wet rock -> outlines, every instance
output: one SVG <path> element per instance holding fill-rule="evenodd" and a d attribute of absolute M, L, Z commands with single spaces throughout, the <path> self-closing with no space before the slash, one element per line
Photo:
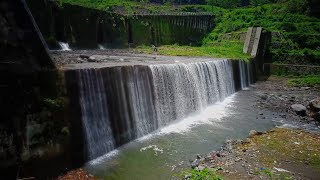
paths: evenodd
<path fill-rule="evenodd" d="M 91 62 L 97 62 L 105 60 L 109 57 L 106 56 L 98 55 L 93 55 L 89 57 L 88 61 Z"/>
<path fill-rule="evenodd" d="M 208 162 L 211 160 L 211 156 L 206 156 L 205 159 L 205 161 L 209 161 Z"/>
<path fill-rule="evenodd" d="M 190 179 L 192 175 L 193 174 L 188 174 L 184 176 L 184 179 Z"/>
<path fill-rule="evenodd" d="M 87 55 L 82 55 L 82 53 L 79 57 L 82 59 L 88 59 L 91 58 Z"/>
<path fill-rule="evenodd" d="M 300 104 L 293 104 L 292 106 L 291 104 L 291 109 L 295 112 L 296 112 L 297 115 L 304 116 L 306 115 L 306 107 Z"/>
<path fill-rule="evenodd" d="M 198 153 L 197 155 L 197 159 L 201 159 L 202 158 Z"/>
<path fill-rule="evenodd" d="M 194 168 L 199 166 L 200 162 L 200 159 L 195 159 L 191 164 L 191 166 L 194 170 Z"/>
<path fill-rule="evenodd" d="M 267 100 L 268 98 L 269 97 L 265 94 L 263 94 L 259 96 L 262 100 Z"/>
<path fill-rule="evenodd" d="M 308 90 L 312 88 L 308 87 L 302 87 L 299 89 L 304 90 Z"/>
<path fill-rule="evenodd" d="M 200 165 L 201 166 L 199 166 L 194 169 L 201 171 L 204 169 L 205 169 L 205 167 Z"/>
<path fill-rule="evenodd" d="M 320 111 L 312 114 L 312 118 L 317 121 L 320 122 Z"/>
<path fill-rule="evenodd" d="M 320 110 L 320 98 L 316 98 L 318 99 L 315 99 L 311 101 L 310 102 L 309 104 L 310 110 L 317 112 L 319 112 Z"/>
<path fill-rule="evenodd" d="M 256 134 L 259 133 L 255 130 L 251 130 L 249 133 L 250 138 L 252 136 L 258 135 Z"/>
<path fill-rule="evenodd" d="M 96 62 L 98 61 L 94 58 L 96 57 L 91 57 L 93 56 L 89 57 L 88 61 L 91 62 Z"/>

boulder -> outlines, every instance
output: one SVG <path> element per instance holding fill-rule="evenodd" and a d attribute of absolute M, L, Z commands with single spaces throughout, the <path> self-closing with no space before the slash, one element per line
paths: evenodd
<path fill-rule="evenodd" d="M 310 100 L 309 107 L 310 105 L 310 110 L 317 112 L 319 112 L 320 110 L 320 98 L 317 98 L 315 99 L 311 101 Z"/>
<path fill-rule="evenodd" d="M 87 55 L 82 55 L 81 53 L 80 58 L 83 59 L 88 59 L 91 58 Z"/>
<path fill-rule="evenodd" d="M 105 60 L 109 59 L 108 58 L 108 56 L 97 55 L 93 55 L 89 57 L 88 61 L 91 62 L 97 62 Z"/>
<path fill-rule="evenodd" d="M 300 104 L 293 104 L 292 106 L 291 104 L 291 109 L 295 112 L 296 112 L 297 115 L 304 116 L 306 115 L 306 109 L 307 111 L 306 107 Z"/>
<path fill-rule="evenodd" d="M 195 159 L 191 164 L 191 166 L 194 170 L 194 168 L 199 166 L 200 162 L 200 159 Z"/>

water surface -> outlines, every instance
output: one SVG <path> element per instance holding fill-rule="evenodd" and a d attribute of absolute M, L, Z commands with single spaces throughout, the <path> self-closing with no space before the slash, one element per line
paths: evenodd
<path fill-rule="evenodd" d="M 239 139 L 247 137 L 250 130 L 254 129 L 260 131 L 268 130 L 276 125 L 270 120 L 275 116 L 276 112 L 264 111 L 262 116 L 260 110 L 255 108 L 254 105 L 256 98 L 255 94 L 249 90 L 245 91 L 241 91 L 228 98 L 224 101 L 209 107 L 200 114 L 195 114 L 192 116 L 163 128 L 150 135 L 143 137 L 88 163 L 86 167 L 91 173 L 102 179 L 140 180 L 161 179 L 175 179 L 174 175 L 183 169 L 190 168 L 190 162 L 195 158 L 197 154 L 206 154 L 213 150 L 218 150 L 227 139 Z"/>

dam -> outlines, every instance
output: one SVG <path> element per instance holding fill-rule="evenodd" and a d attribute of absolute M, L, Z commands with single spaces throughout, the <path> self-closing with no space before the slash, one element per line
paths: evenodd
<path fill-rule="evenodd" d="M 192 114 L 199 113 L 214 103 L 221 102 L 228 97 L 237 91 L 249 86 L 253 81 L 253 76 L 251 64 L 240 60 L 200 58 L 172 57 L 160 56 L 155 60 L 148 57 L 120 57 L 114 56 L 111 60 L 107 58 L 102 63 L 87 63 L 67 65 L 64 68 L 66 81 L 71 100 L 74 107 L 79 107 L 79 111 L 76 117 L 80 117 L 77 123 L 81 123 L 84 135 L 84 159 L 88 160 L 92 160 L 124 144 L 147 135 L 176 121 L 184 119 Z M 122 60 L 117 62 L 117 58 Z"/>

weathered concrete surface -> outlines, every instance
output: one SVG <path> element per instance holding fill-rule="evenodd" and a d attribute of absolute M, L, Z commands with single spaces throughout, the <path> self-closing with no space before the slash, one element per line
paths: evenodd
<path fill-rule="evenodd" d="M 243 49 L 243 53 L 247 53 L 245 54 L 249 53 L 248 50 L 249 50 L 250 40 L 253 32 L 253 28 L 251 27 L 249 27 L 246 35 L 245 43 Z"/>
<path fill-rule="evenodd" d="M 67 42 L 74 49 L 97 49 L 99 44 L 109 48 L 134 46 L 141 45 L 155 45 L 172 44 L 176 43 L 182 45 L 196 45 L 200 44 L 203 37 L 213 28 L 213 14 L 194 14 L 190 13 L 178 14 L 145 14 L 125 15 L 113 13 L 63 3 L 62 7 L 53 2 L 45 0 L 33 1 L 35 0 L 27 0 L 43 34 L 51 49 L 58 49 L 57 41 Z"/>
<path fill-rule="evenodd" d="M 260 27 L 249 27 L 247 32 L 246 37 L 245 43 L 243 49 L 243 53 L 250 54 L 254 59 L 257 55 L 259 50 L 260 40 L 262 33 L 262 28 Z"/>
<path fill-rule="evenodd" d="M 287 64 L 266 63 L 265 63 L 263 65 L 263 71 L 265 75 L 294 75 L 298 76 L 303 75 L 320 75 L 320 66 L 305 65 Z"/>
<path fill-rule="evenodd" d="M 257 55 L 260 42 L 261 32 L 262 34 L 262 29 L 261 27 L 257 27 L 256 29 L 256 33 L 254 39 L 254 41 L 252 47 L 251 55 L 252 57 L 256 57 Z"/>

